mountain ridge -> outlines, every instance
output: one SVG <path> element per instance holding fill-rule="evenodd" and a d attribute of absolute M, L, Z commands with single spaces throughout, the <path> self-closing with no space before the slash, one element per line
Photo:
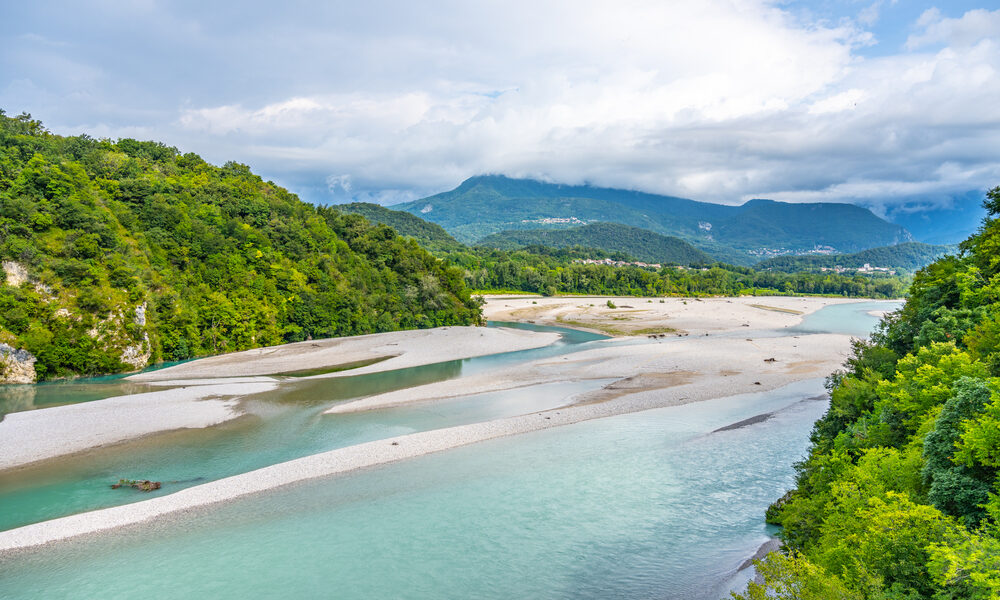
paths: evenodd
<path fill-rule="evenodd" d="M 748 257 L 765 256 L 772 251 L 808 251 L 819 245 L 830 246 L 842 253 L 912 241 L 912 236 L 902 227 L 880 218 L 866 208 L 849 204 L 829 203 L 793 204 L 764 199 L 750 200 L 739 206 L 724 205 L 630 190 L 550 183 L 528 179 L 517 179 L 499 175 L 481 175 L 467 179 L 454 189 L 414 201 L 394 205 L 392 209 L 406 211 L 441 225 L 460 242 L 473 243 L 491 234 L 508 230 L 573 227 L 593 222 L 613 222 L 649 230 L 662 235 L 679 237 L 707 251 L 707 246 L 718 245 L 737 250 Z"/>
<path fill-rule="evenodd" d="M 866 263 L 872 266 L 912 272 L 925 266 L 947 254 L 954 254 L 957 250 L 957 246 L 934 245 L 917 242 L 907 242 L 900 245 L 873 248 L 850 254 L 795 256 L 781 256 L 768 259 L 754 265 L 756 269 L 777 271 L 789 273 L 844 267 L 849 269 L 861 267 Z"/>
<path fill-rule="evenodd" d="M 647 262 L 686 265 L 695 263 L 706 264 L 716 261 L 710 255 L 677 237 L 663 235 L 644 229 L 616 223 L 599 222 L 567 229 L 512 230 L 490 235 L 479 241 L 478 245 L 504 249 L 511 249 L 534 245 L 562 248 L 577 246 L 593 248 L 606 251 L 624 253 L 639 260 Z"/>

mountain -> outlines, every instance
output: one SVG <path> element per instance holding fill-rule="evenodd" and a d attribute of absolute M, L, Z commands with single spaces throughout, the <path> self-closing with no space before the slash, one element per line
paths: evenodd
<path fill-rule="evenodd" d="M 464 245 L 456 240 L 443 228 L 438 224 L 429 222 L 410 213 L 396 210 L 392 210 L 380 205 L 369 203 L 356 202 L 342 205 L 333 205 L 332 208 L 342 212 L 362 215 L 371 222 L 386 225 L 393 228 L 401 235 L 413 238 L 424 248 L 433 253 L 457 251 L 464 249 Z"/>
<path fill-rule="evenodd" d="M 980 191 L 975 191 L 953 198 L 949 206 L 930 206 L 915 202 L 885 208 L 886 219 L 906 228 L 917 241 L 933 244 L 956 244 L 968 237 L 978 229 L 986 213 L 982 205 L 984 194 Z"/>
<path fill-rule="evenodd" d="M 460 241 L 470 244 L 491 234 L 507 230 L 569 228 L 593 222 L 614 222 L 681 238 L 699 246 L 715 245 L 728 250 L 737 249 L 743 256 L 766 255 L 776 250 L 799 252 L 809 251 L 818 245 L 828 246 L 842 253 L 911 241 L 911 236 L 904 228 L 881 219 L 867 209 L 847 204 L 793 204 L 754 199 L 740 206 L 729 206 L 618 189 L 563 185 L 491 175 L 470 178 L 453 190 L 393 207 L 416 215 L 441 225 Z"/>
<path fill-rule="evenodd" d="M 198 157 L 155 142 L 95 140 L 87 136 L 65 137 L 51 134 L 27 115 L 11 118 L 0 114 L 0 383 L 135 370 L 152 363 L 309 339 L 401 329 L 479 323 L 482 315 L 462 281 L 462 275 L 389 227 L 373 224 L 362 217 L 308 204 L 235 162 L 217 168 Z"/>
<path fill-rule="evenodd" d="M 957 252 L 957 246 L 932 245 L 915 242 L 909 242 L 898 245 L 874 248 L 851 254 L 796 256 L 779 256 L 762 261 L 754 267 L 760 270 L 770 270 L 791 273 L 803 271 L 817 271 L 823 268 L 831 268 L 838 266 L 848 268 L 859 268 L 866 264 L 876 267 L 886 267 L 894 270 L 914 272 L 947 254 Z"/>
<path fill-rule="evenodd" d="M 479 241 L 479 245 L 503 249 L 510 249 L 533 245 L 561 248 L 577 246 L 624 253 L 641 261 L 684 265 L 715 262 L 712 257 L 679 238 L 661 235 L 644 229 L 616 223 L 595 223 L 567 229 L 512 230 L 491 235 Z"/>

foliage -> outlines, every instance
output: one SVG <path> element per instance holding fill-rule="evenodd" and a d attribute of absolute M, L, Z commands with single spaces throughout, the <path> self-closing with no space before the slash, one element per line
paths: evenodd
<path fill-rule="evenodd" d="M 754 562 L 763 581 L 759 583 L 751 581 L 743 594 L 733 593 L 732 597 L 737 600 L 799 600 L 806 598 L 817 600 L 864 600 L 863 595 L 848 588 L 841 579 L 799 556 L 788 556 L 775 552 L 769 554 L 766 560 Z"/>
<path fill-rule="evenodd" d="M 472 243 L 494 233 L 515 229 L 552 228 L 551 219 L 566 219 L 566 227 L 592 222 L 613 222 L 649 230 L 666 236 L 675 236 L 704 247 L 717 246 L 725 255 L 715 255 L 730 262 L 735 254 L 753 262 L 745 250 L 763 248 L 811 251 L 816 244 L 829 245 L 843 252 L 852 252 L 875 246 L 891 245 L 911 240 L 905 229 L 878 218 L 867 209 L 847 204 L 798 204 L 753 200 L 741 206 L 728 206 L 631 191 L 590 186 L 571 186 L 497 176 L 477 176 L 469 179 L 453 190 L 395 207 L 442 225 L 461 242 Z M 735 248 L 744 251 L 730 253 Z"/>
<path fill-rule="evenodd" d="M 127 348 L 151 361 L 173 360 L 308 339 L 411 328 L 479 323 L 481 310 L 463 283 L 462 274 L 386 226 L 372 224 L 362 217 L 304 203 L 285 190 L 253 174 L 247 166 L 231 162 L 216 168 L 198 157 L 158 143 L 124 139 L 116 141 L 52 135 L 28 115 L 9 117 L 0 112 L 0 259 L 24 265 L 33 279 L 18 287 L 0 285 L 0 336 L 35 355 L 38 378 L 115 372 L 134 367 L 123 362 Z"/>
<path fill-rule="evenodd" d="M 645 262 L 680 265 L 707 264 L 715 262 L 709 255 L 679 238 L 661 235 L 648 230 L 615 223 L 593 223 L 584 226 L 568 229 L 511 230 L 491 235 L 479 241 L 477 245 L 508 250 L 528 246 L 543 246 L 561 248 L 576 246 L 599 249 L 610 252 L 620 252 Z"/>
<path fill-rule="evenodd" d="M 877 598 L 996 598 L 1000 592 L 1000 388 L 995 363 L 1000 336 L 998 295 L 1000 270 L 996 252 L 1000 235 L 1000 187 L 990 191 L 985 207 L 989 214 L 981 229 L 962 245 L 962 255 L 943 258 L 916 273 L 905 307 L 885 319 L 870 341 L 856 343 L 843 371 L 830 377 L 831 405 L 813 429 L 809 457 L 798 465 L 797 487 L 769 510 L 768 519 L 783 526 L 783 537 L 790 557 L 775 557 L 760 568 L 773 576 L 770 591 L 778 596 L 793 583 L 803 592 L 795 598 L 823 598 L 840 583 L 842 597 Z M 745 597 L 765 597 L 760 587 L 751 585 Z"/>
<path fill-rule="evenodd" d="M 338 210 L 362 213 L 372 219 L 392 225 L 432 249 L 438 256 L 463 269 L 466 284 L 476 290 L 499 292 L 516 291 L 552 295 L 562 293 L 577 294 L 638 295 L 774 295 L 809 294 L 857 297 L 899 298 L 905 290 L 905 280 L 898 277 L 847 276 L 834 274 L 790 274 L 760 271 L 721 263 L 705 264 L 700 260 L 674 268 L 663 268 L 658 271 L 648 268 L 602 264 L 584 264 L 584 259 L 609 259 L 622 262 L 635 262 L 635 256 L 623 250 L 600 249 L 578 245 L 555 248 L 539 245 L 531 245 L 513 250 L 463 246 L 449 237 L 443 237 L 439 226 L 426 222 L 414 215 L 369 204 L 337 205 Z M 663 237 L 649 232 L 613 224 L 601 224 L 590 231 L 635 233 L 637 240 Z M 589 239 L 593 244 L 615 236 Z"/>
<path fill-rule="evenodd" d="M 538 246 L 509 251 L 478 248 L 447 254 L 449 261 L 465 270 L 466 283 L 475 290 L 514 289 L 550 295 L 556 293 L 647 296 L 750 295 L 830 295 L 856 297 L 899 298 L 905 289 L 902 278 L 874 279 L 861 276 L 848 277 L 834 274 L 789 274 L 758 271 L 751 268 L 720 264 L 675 267 L 665 266 L 658 270 L 633 266 L 614 266 L 603 264 L 585 264 L 579 261 L 585 258 L 613 258 L 617 260 L 632 260 L 626 255 L 579 247 L 556 249 Z"/>
<path fill-rule="evenodd" d="M 792 273 L 797 272 L 817 272 L 824 268 L 831 269 L 837 266 L 856 269 L 868 264 L 903 271 L 915 271 L 950 252 L 954 252 L 954 247 L 933 245 L 916 242 L 905 242 L 897 245 L 872 248 L 849 254 L 793 256 L 778 256 L 757 263 L 756 268 Z"/>
<path fill-rule="evenodd" d="M 392 210 L 376 204 L 356 202 L 352 203 L 331 206 L 337 210 L 348 213 L 360 214 L 372 222 L 389 226 L 396 230 L 400 235 L 413 238 L 424 248 L 430 252 L 438 254 L 464 250 L 464 245 L 457 241 L 438 224 L 429 222 L 419 217 L 403 211 Z"/>

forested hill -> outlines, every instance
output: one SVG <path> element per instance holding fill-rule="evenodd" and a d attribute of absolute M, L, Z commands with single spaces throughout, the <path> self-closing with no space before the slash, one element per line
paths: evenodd
<path fill-rule="evenodd" d="M 478 245 L 501 249 L 513 249 L 534 245 L 562 248 L 577 246 L 599 249 L 610 252 L 621 252 L 645 262 L 683 265 L 698 264 L 710 264 L 716 261 L 712 257 L 679 238 L 661 235 L 644 229 L 613 223 L 594 223 L 569 229 L 513 230 L 491 235 L 480 241 Z"/>
<path fill-rule="evenodd" d="M 248 167 L 233 162 L 217 168 L 198 157 L 158 143 L 123 139 L 116 142 L 54 135 L 26 115 L 10 118 L 0 112 L 0 327 L 0 381 L 23 379 L 32 365 L 25 351 L 37 359 L 33 366 L 38 378 L 135 370 L 150 363 L 315 338 L 434 326 L 480 323 L 481 311 L 464 285 L 461 271 L 447 266 L 389 227 L 372 224 L 362 217 L 304 203 L 285 190 L 253 174 Z"/>
<path fill-rule="evenodd" d="M 933 245 L 916 242 L 907 243 L 870 249 L 851 254 L 792 256 L 780 256 L 765 260 L 754 266 L 758 269 L 791 273 L 796 272 L 814 272 L 824 268 L 829 269 L 838 266 L 848 268 L 859 268 L 866 264 L 876 267 L 885 267 L 896 270 L 912 272 L 925 266 L 946 254 L 956 252 L 958 247 Z"/>
<path fill-rule="evenodd" d="M 819 245 L 829 246 L 840 252 L 853 252 L 873 247 L 897 244 L 913 239 L 905 229 L 880 218 L 867 209 L 847 204 L 826 203 L 794 204 L 754 199 L 741 206 L 728 206 L 625 190 L 587 186 L 570 186 L 496 176 L 479 176 L 468 179 L 455 189 L 420 200 L 393 206 L 441 225 L 461 242 L 473 243 L 491 234 L 512 229 L 569 228 L 592 222 L 614 222 L 650 230 L 663 235 L 677 236 L 704 248 L 714 245 L 736 250 L 747 258 L 766 250 L 808 251 Z"/>
<path fill-rule="evenodd" d="M 377 204 L 356 202 L 347 204 L 333 205 L 332 207 L 342 212 L 360 214 L 372 222 L 386 225 L 392 227 L 401 235 L 414 238 L 422 247 L 433 253 L 444 253 L 461 250 L 465 247 L 449 234 L 438 224 L 429 222 L 419 217 L 403 211 L 392 210 Z"/>
<path fill-rule="evenodd" d="M 1000 252 L 1000 186 L 987 194 L 988 217 L 979 231 L 961 245 L 962 255 L 943 258 L 917 273 L 902 311 L 889 317 L 869 342 L 857 342 L 844 370 L 830 378 L 831 404 L 827 414 L 814 425 L 808 458 L 798 465 L 797 488 L 769 510 L 770 521 L 782 525 L 787 554 L 772 554 L 759 570 L 766 576 L 764 585 L 751 584 L 743 599 L 790 598 L 983 600 L 1000 598 Z"/>

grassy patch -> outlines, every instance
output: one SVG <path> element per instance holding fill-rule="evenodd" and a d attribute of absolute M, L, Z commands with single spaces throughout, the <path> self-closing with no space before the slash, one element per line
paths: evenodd
<path fill-rule="evenodd" d="M 481 289 L 477 290 L 471 290 L 470 294 L 474 296 L 478 295 L 482 296 L 487 295 L 519 296 L 533 296 L 537 297 L 543 295 L 535 292 L 529 292 L 518 290 L 504 289 L 486 290 Z"/>
<path fill-rule="evenodd" d="M 557 322 L 566 326 L 587 329 L 595 331 L 599 331 L 608 335 L 615 336 L 626 336 L 631 334 L 621 329 L 604 323 L 596 322 L 588 322 L 566 319 L 561 317 L 557 317 Z"/>
<path fill-rule="evenodd" d="M 674 333 L 678 331 L 674 328 L 668 327 L 652 327 L 650 328 L 639 329 L 632 332 L 633 335 L 648 335 L 664 333 Z"/>
<path fill-rule="evenodd" d="M 557 322 L 567 326 L 599 331 L 608 335 L 615 336 L 649 335 L 663 333 L 672 333 L 678 331 L 669 327 L 654 327 L 635 330 L 626 330 L 604 322 L 579 321 L 557 317 Z"/>

